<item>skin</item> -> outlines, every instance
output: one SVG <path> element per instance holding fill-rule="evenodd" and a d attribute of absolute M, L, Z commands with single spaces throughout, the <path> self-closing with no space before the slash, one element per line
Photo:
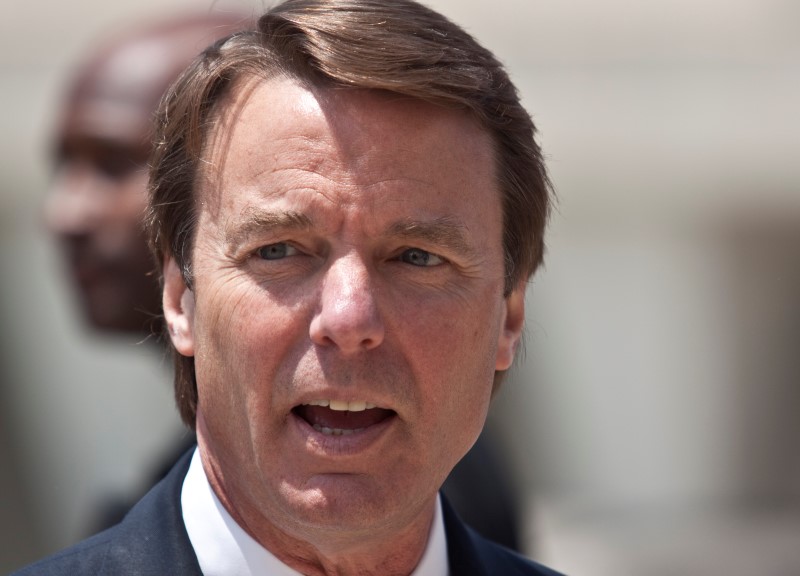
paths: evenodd
<path fill-rule="evenodd" d="M 94 328 L 135 333 L 160 333 L 161 290 L 142 226 L 147 198 L 147 160 L 149 156 L 152 116 L 164 91 L 197 53 L 216 38 L 246 24 L 234 14 L 215 14 L 189 15 L 139 29 L 104 46 L 81 66 L 66 97 L 53 140 L 55 172 L 44 206 L 45 223 L 60 245 L 86 319 Z"/>
<path fill-rule="evenodd" d="M 287 564 L 306 574 L 410 574 L 422 555 L 434 513 L 437 491 L 452 468 L 473 444 L 483 426 L 490 401 L 494 371 L 511 367 L 524 318 L 524 285 L 503 297 L 502 215 L 490 138 L 469 115 L 416 101 L 362 91 L 309 91 L 288 79 L 250 80 L 230 95 L 208 151 L 198 190 L 199 217 L 192 259 L 194 290 L 188 290 L 173 260 L 165 261 L 164 311 L 176 350 L 195 359 L 199 398 L 197 433 L 204 468 L 217 495 L 240 525 Z M 325 400 L 371 403 L 381 408 L 373 423 L 347 435 L 328 435 L 309 425 L 303 403 Z"/>
<path fill-rule="evenodd" d="M 141 224 L 146 204 L 148 141 L 152 113 L 169 80 L 163 68 L 148 69 L 145 65 L 153 52 L 147 48 L 167 48 L 167 40 L 130 43 L 115 47 L 90 63 L 83 69 L 66 101 L 55 139 L 56 172 L 45 204 L 45 221 L 49 230 L 59 241 L 86 318 L 96 328 L 135 332 L 147 331 L 154 315 L 158 313 L 160 292 Z"/>

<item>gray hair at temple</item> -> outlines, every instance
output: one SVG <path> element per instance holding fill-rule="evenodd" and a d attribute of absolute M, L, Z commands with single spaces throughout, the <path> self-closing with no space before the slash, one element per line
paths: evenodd
<path fill-rule="evenodd" d="M 535 128 L 502 64 L 460 27 L 438 13 L 412 0 L 289 0 L 273 8 L 260 18 L 255 30 L 236 33 L 210 46 L 183 74 L 163 99 L 157 118 L 155 148 L 150 171 L 150 204 L 147 220 L 151 247 L 162 269 L 167 256 L 174 258 L 188 287 L 192 287 L 191 259 L 197 214 L 195 194 L 203 154 L 224 97 L 237 85 L 251 79 L 290 78 L 309 88 L 329 90 L 365 89 L 397 94 L 452 109 L 469 110 L 492 138 L 496 161 L 496 173 L 502 205 L 506 295 L 531 277 L 543 259 L 543 236 L 551 205 L 551 188 L 540 149 L 535 140 Z M 194 427 L 197 399 L 193 359 L 175 353 L 175 396 L 185 424 Z M 499 385 L 503 373 L 495 373 L 495 389 Z"/>

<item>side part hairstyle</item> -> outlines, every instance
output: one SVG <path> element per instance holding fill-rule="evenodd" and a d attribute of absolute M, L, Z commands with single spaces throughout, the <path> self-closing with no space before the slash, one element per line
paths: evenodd
<path fill-rule="evenodd" d="M 338 90 L 351 89 L 381 90 L 451 108 L 468 110 L 486 130 L 494 144 L 499 189 L 502 199 L 506 295 L 530 278 L 542 261 L 544 247 L 543 236 L 551 205 L 551 188 L 531 118 L 519 101 L 518 93 L 500 62 L 465 31 L 445 17 L 412 0 L 288 0 L 262 15 L 255 30 L 238 32 L 210 46 L 189 67 L 163 98 L 156 120 L 156 141 L 150 169 L 150 202 L 147 223 L 151 247 L 162 271 L 167 257 L 174 258 L 189 289 L 193 288 L 191 260 L 197 214 L 195 196 L 202 157 L 226 94 L 242 82 L 254 78 L 288 77 L 309 88 Z M 182 419 L 193 428 L 198 401 L 193 359 L 175 353 L 175 394 Z M 503 377 L 495 374 L 495 389 Z"/>

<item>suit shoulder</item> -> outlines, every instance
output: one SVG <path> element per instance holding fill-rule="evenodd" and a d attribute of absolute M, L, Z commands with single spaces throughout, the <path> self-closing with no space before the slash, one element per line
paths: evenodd
<path fill-rule="evenodd" d="M 103 569 L 115 528 L 111 528 L 90 538 L 14 572 L 9 576 L 85 576 L 103 574 Z"/>
<path fill-rule="evenodd" d="M 564 576 L 564 575 L 502 546 L 489 541 L 476 535 L 479 542 L 477 545 L 481 548 L 481 554 L 486 565 L 491 568 L 492 573 L 519 576 Z"/>
<path fill-rule="evenodd" d="M 442 504 L 451 576 L 488 576 L 498 574 L 505 576 L 564 576 L 557 572 L 533 561 L 505 547 L 487 540 L 461 521 L 445 499 L 443 497 Z"/>

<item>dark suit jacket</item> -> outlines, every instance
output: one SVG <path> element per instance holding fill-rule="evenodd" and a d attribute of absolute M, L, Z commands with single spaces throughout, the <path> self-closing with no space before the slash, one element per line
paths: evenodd
<path fill-rule="evenodd" d="M 121 523 L 53 556 L 40 561 L 17 572 L 13 576 L 203 576 L 183 523 L 180 501 L 183 480 L 188 470 L 191 452 L 181 458 L 168 475 L 157 485 L 132 509 Z M 451 576 L 559 576 L 559 574 L 484 539 L 462 522 L 444 501 L 444 517 Z"/>

